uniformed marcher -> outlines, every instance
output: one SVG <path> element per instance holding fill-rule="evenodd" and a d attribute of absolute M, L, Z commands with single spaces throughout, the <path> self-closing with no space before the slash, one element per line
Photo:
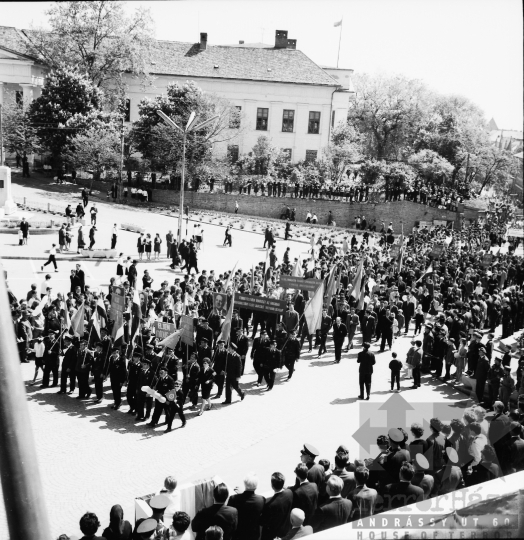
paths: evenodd
<path fill-rule="evenodd" d="M 112 405 L 112 409 L 117 410 L 121 407 L 121 389 L 126 380 L 126 364 L 125 357 L 121 351 L 117 348 L 113 347 L 113 351 L 109 360 L 109 372 L 111 387 L 113 394 L 114 404 Z"/>
<path fill-rule="evenodd" d="M 92 390 L 89 384 L 89 375 L 93 359 L 92 352 L 87 347 L 87 339 L 80 339 L 80 347 L 78 351 L 75 370 L 77 375 L 79 390 L 79 394 L 76 399 L 89 399 L 92 392 Z"/>
<path fill-rule="evenodd" d="M 150 499 L 149 504 L 153 512 L 151 517 L 156 520 L 157 524 L 155 531 L 155 536 L 160 538 L 164 538 L 165 533 L 169 531 L 169 525 L 167 528 L 163 521 L 165 509 L 168 507 L 171 501 L 167 496 L 160 494 L 155 496 Z"/>
<path fill-rule="evenodd" d="M 182 386 L 184 394 L 184 404 L 188 395 L 193 407 L 196 407 L 198 402 L 198 392 L 200 381 L 200 367 L 197 360 L 197 354 L 192 352 L 189 362 L 184 382 Z"/>
<path fill-rule="evenodd" d="M 42 388 L 47 388 L 49 385 L 51 373 L 53 377 L 52 387 L 58 385 L 59 358 L 60 348 L 59 344 L 57 341 L 58 337 L 54 332 L 50 332 L 45 338 L 44 341 L 45 349 L 43 359 L 44 367 L 42 381 Z"/>
<path fill-rule="evenodd" d="M 371 390 L 371 386 L 373 369 L 373 365 L 375 365 L 375 357 L 373 353 L 369 352 L 370 343 L 366 342 L 363 345 L 363 351 L 359 352 L 357 358 L 357 363 L 359 363 L 359 376 L 360 394 L 357 399 L 363 399 L 369 400 Z M 364 387 L 366 390 L 367 396 L 364 398 Z"/>
<path fill-rule="evenodd" d="M 138 536 L 136 537 L 140 540 L 150 540 L 153 534 L 156 530 L 158 523 L 154 518 L 148 518 L 138 525 L 136 532 Z"/>
<path fill-rule="evenodd" d="M 199 343 L 197 351 L 197 357 L 198 363 L 201 369 L 203 366 L 203 358 L 211 358 L 213 354 L 212 350 L 210 346 L 207 338 L 204 337 L 199 340 Z"/>
<path fill-rule="evenodd" d="M 288 380 L 292 377 L 295 367 L 295 362 L 300 358 L 300 354 L 301 350 L 300 343 L 296 336 L 296 331 L 294 330 L 290 332 L 289 338 L 287 341 L 282 352 L 284 359 L 284 364 L 287 369 L 289 373 Z"/>
<path fill-rule="evenodd" d="M 217 349 L 214 356 L 214 362 L 212 367 L 215 372 L 215 383 L 217 386 L 217 393 L 215 397 L 217 399 L 221 397 L 223 390 L 225 379 L 225 372 L 228 353 L 225 347 L 225 341 L 220 339 L 217 343 Z"/>
<path fill-rule="evenodd" d="M 253 340 L 253 345 L 251 351 L 251 357 L 253 361 L 253 367 L 257 374 L 257 381 L 254 385 L 259 387 L 262 382 L 263 376 L 263 372 L 262 365 L 266 350 L 270 348 L 270 341 L 265 330 L 261 330 L 260 336 Z"/>
<path fill-rule="evenodd" d="M 179 381 L 174 381 L 174 389 L 166 394 L 166 404 L 168 408 L 167 427 L 165 431 L 167 433 L 172 432 L 172 425 L 175 415 L 178 413 L 182 423 L 181 427 L 184 428 L 186 425 L 186 419 L 183 410 L 183 406 L 185 401 L 185 397 Z"/>
<path fill-rule="evenodd" d="M 175 355 L 173 350 L 167 347 L 165 354 L 164 360 L 164 364 L 167 370 L 168 374 L 174 381 L 178 380 L 178 360 Z"/>
<path fill-rule="evenodd" d="M 138 382 L 139 374 L 142 368 L 141 361 L 142 352 L 141 348 L 135 348 L 132 353 L 132 357 L 128 367 L 127 394 L 127 400 L 130 408 L 127 414 L 135 414 L 136 404 L 137 400 Z"/>
<path fill-rule="evenodd" d="M 237 354 L 235 344 L 230 343 L 227 357 L 227 361 L 225 369 L 226 375 L 226 399 L 222 404 L 231 404 L 232 393 L 231 391 L 232 387 L 238 394 L 243 401 L 245 394 L 239 387 L 239 383 L 241 375 L 242 366 L 241 357 Z"/>
<path fill-rule="evenodd" d="M 136 421 L 143 421 L 148 419 L 151 413 L 152 403 L 152 397 L 141 389 L 145 386 L 153 389 L 156 382 L 156 378 L 155 374 L 151 368 L 150 361 L 146 358 L 142 358 L 141 361 L 142 366 L 138 376 L 137 385 L 136 408 L 135 406 L 136 414 Z"/>
<path fill-rule="evenodd" d="M 166 366 L 162 365 L 159 369 L 159 377 L 155 389 L 158 393 L 165 397 L 169 391 L 174 389 L 174 385 L 175 381 L 169 376 Z M 154 409 L 151 422 L 146 425 L 152 427 L 156 427 L 162 413 L 165 412 L 166 416 L 166 423 L 169 415 L 169 408 L 167 404 L 167 398 L 165 403 L 160 402 L 159 400 L 155 398 L 154 405 Z"/>
<path fill-rule="evenodd" d="M 238 327 L 236 331 L 237 333 L 237 338 L 235 343 L 237 348 L 237 353 L 241 357 L 242 366 L 241 375 L 244 375 L 245 362 L 249 348 L 249 341 L 248 337 L 243 334 L 243 329 Z"/>
<path fill-rule="evenodd" d="M 75 390 L 76 374 L 75 370 L 78 351 L 73 343 L 73 338 L 68 334 L 63 335 L 63 355 L 61 375 L 61 384 L 59 394 L 65 394 L 66 392 L 70 394 Z M 67 382 L 69 378 L 70 389 L 67 392 Z"/>
<path fill-rule="evenodd" d="M 273 388 L 275 380 L 275 370 L 280 368 L 281 360 L 281 352 L 276 347 L 276 341 L 272 340 L 270 344 L 270 348 L 265 350 L 263 358 L 263 363 L 262 367 L 264 379 L 266 382 L 267 386 L 266 390 L 269 391 Z"/>
<path fill-rule="evenodd" d="M 100 342 L 95 342 L 95 349 L 93 355 L 92 373 L 94 382 L 96 398 L 95 403 L 101 403 L 103 398 L 103 391 L 104 381 L 107 376 L 107 371 L 106 358 L 103 351 L 103 344 Z"/>

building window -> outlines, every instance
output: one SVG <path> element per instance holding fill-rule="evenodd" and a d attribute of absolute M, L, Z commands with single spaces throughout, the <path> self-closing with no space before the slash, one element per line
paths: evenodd
<path fill-rule="evenodd" d="M 234 129 L 239 129 L 240 127 L 240 122 L 242 106 L 234 106 L 231 111 L 230 115 L 229 124 L 229 128 Z"/>
<path fill-rule="evenodd" d="M 320 120 L 320 112 L 310 111 L 309 114 L 308 133 L 311 134 L 318 134 L 319 132 Z"/>
<path fill-rule="evenodd" d="M 238 161 L 239 155 L 239 146 L 237 145 L 229 145 L 228 148 L 228 156 L 231 163 L 234 163 Z"/>
<path fill-rule="evenodd" d="M 309 162 L 315 161 L 317 158 L 317 150 L 306 150 L 306 161 Z"/>
<path fill-rule="evenodd" d="M 282 132 L 287 132 L 292 133 L 294 128 L 294 110 L 283 110 Z"/>
<path fill-rule="evenodd" d="M 23 105 L 23 91 L 15 91 L 15 97 L 16 105 L 20 106 Z"/>
<path fill-rule="evenodd" d="M 334 128 L 335 118 L 335 111 L 332 111 L 331 126 L 333 128 Z"/>
<path fill-rule="evenodd" d="M 125 122 L 130 122 L 131 103 L 130 99 L 125 99 L 124 106 L 124 118 Z"/>
<path fill-rule="evenodd" d="M 291 161 L 292 155 L 292 149 L 288 148 L 284 149 L 282 149 L 282 152 L 287 155 L 288 160 Z"/>
<path fill-rule="evenodd" d="M 256 130 L 260 130 L 267 131 L 268 123 L 268 113 L 269 109 L 267 108 L 257 108 Z"/>

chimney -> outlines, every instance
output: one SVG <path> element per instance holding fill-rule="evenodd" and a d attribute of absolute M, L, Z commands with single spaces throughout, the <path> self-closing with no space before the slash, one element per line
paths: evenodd
<path fill-rule="evenodd" d="M 293 39 L 288 39 L 287 42 L 287 49 L 291 49 L 295 50 L 296 48 L 296 46 L 297 40 Z"/>
<path fill-rule="evenodd" d="M 207 46 L 207 33 L 200 33 L 200 42 L 199 46 L 200 50 L 206 50 Z"/>
<path fill-rule="evenodd" d="M 244 40 L 239 40 L 239 44 L 244 44 Z"/>
<path fill-rule="evenodd" d="M 275 48 L 278 49 L 283 49 L 287 48 L 288 38 L 287 40 L 288 32 L 289 31 L 280 30 L 276 30 L 275 41 Z"/>

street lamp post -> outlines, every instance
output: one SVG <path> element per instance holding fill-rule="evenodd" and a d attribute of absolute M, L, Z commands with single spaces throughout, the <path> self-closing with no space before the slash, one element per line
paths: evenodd
<path fill-rule="evenodd" d="M 182 167 L 182 174 L 180 190 L 180 202 L 178 226 L 178 245 L 180 245 L 182 238 L 183 217 L 184 205 L 185 168 L 186 137 L 188 133 L 198 130 L 212 122 L 219 117 L 217 115 L 197 125 L 196 116 L 195 112 L 191 112 L 189 119 L 184 130 L 180 127 L 170 118 L 166 114 L 159 110 L 157 110 L 157 114 L 170 126 L 181 132 L 183 136 Z"/>

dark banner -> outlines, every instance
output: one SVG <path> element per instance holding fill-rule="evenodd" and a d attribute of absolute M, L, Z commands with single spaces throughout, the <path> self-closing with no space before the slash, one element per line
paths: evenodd
<path fill-rule="evenodd" d="M 125 309 L 125 292 L 124 287 L 118 286 L 114 286 L 112 290 L 111 298 L 110 315 L 109 315 L 111 320 L 116 320 L 116 312 L 123 313 Z"/>
<path fill-rule="evenodd" d="M 182 314 L 180 322 L 181 338 L 182 342 L 188 345 L 192 346 L 194 341 L 194 325 L 193 318 L 189 316 L 183 315 Z"/>
<path fill-rule="evenodd" d="M 268 313 L 281 314 L 286 310 L 286 301 L 254 295 L 249 295 L 241 293 L 236 293 L 234 307 L 237 308 L 246 308 L 255 311 L 259 311 Z"/>
<path fill-rule="evenodd" d="M 312 292 L 316 291 L 318 287 L 319 287 L 323 280 L 319 279 L 305 279 L 302 277 L 298 277 L 286 275 L 280 277 L 280 286 L 284 288 L 303 290 L 306 290 Z"/>

